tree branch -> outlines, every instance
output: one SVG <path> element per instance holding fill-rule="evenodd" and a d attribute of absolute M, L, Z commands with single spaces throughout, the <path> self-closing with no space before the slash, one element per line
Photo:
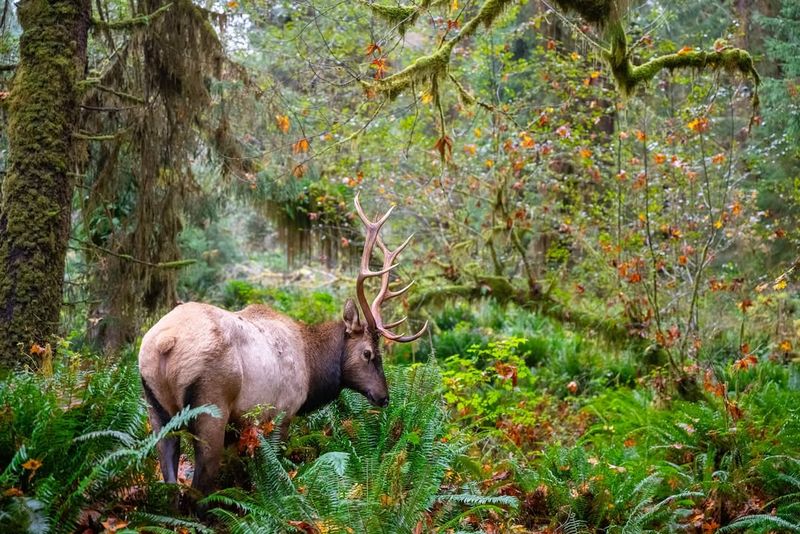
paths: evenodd
<path fill-rule="evenodd" d="M 88 241 L 81 240 L 76 238 L 71 238 L 81 244 L 85 248 L 91 248 L 114 257 L 155 268 L 168 269 L 176 269 L 194 264 L 198 261 L 194 259 L 188 259 L 165 262 L 154 263 L 138 259 L 128 254 L 121 254 L 107 248 L 95 244 Z"/>
<path fill-rule="evenodd" d="M 107 22 L 102 20 L 94 19 L 92 21 L 92 25 L 97 28 L 109 30 L 121 30 L 148 26 L 154 20 L 172 7 L 172 2 L 163 6 L 152 13 L 145 15 L 141 15 L 117 21 Z"/>

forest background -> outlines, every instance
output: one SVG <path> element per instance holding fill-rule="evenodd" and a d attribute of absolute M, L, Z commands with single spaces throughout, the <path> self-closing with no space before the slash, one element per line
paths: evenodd
<path fill-rule="evenodd" d="M 698 2 L 526 1 L 329 2 L 25 1 L 3 4 L 0 50 L 0 180 L 0 360 L 5 370 L 0 392 L 0 529 L 12 532 L 193 531 L 272 532 L 635 532 L 800 531 L 800 438 L 797 293 L 800 4 L 787 0 Z M 386 344 L 392 405 L 379 413 L 354 394 L 294 424 L 283 445 L 268 425 L 242 431 L 236 464 L 250 476 L 226 478 L 203 521 L 172 510 L 175 489 L 160 484 L 134 360 L 142 332 L 179 301 L 199 300 L 234 309 L 259 301 L 309 323 L 335 318 L 352 290 L 363 238 L 351 202 L 357 191 L 371 214 L 397 205 L 385 239 L 391 242 L 416 232 L 398 276 L 418 282 L 397 308 L 415 327 L 430 319 L 430 333 L 412 345 Z M 181 414 L 165 432 L 177 431 L 203 408 Z"/>

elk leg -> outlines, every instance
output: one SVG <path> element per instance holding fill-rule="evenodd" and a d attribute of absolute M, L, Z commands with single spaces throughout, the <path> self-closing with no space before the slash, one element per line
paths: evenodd
<path fill-rule="evenodd" d="M 180 447 L 180 438 L 176 436 L 162 439 L 157 443 L 159 458 L 159 462 L 164 482 L 169 483 L 177 483 L 177 477 L 179 465 Z M 160 429 L 156 429 L 154 424 L 153 427 L 157 433 Z"/>
<path fill-rule="evenodd" d="M 166 483 L 176 483 L 179 463 L 180 445 L 179 437 L 175 436 L 162 439 L 158 442 L 157 446 L 159 457 L 159 463 L 163 478 Z M 149 418 L 153 432 L 157 434 L 170 419 L 170 416 L 166 409 L 160 404 L 152 390 L 144 379 L 142 379 L 143 388 L 148 405 L 148 410 Z"/>
<path fill-rule="evenodd" d="M 217 418 L 203 414 L 191 426 L 190 430 L 194 434 L 195 470 L 191 487 L 205 496 L 213 490 L 216 476 L 219 470 L 224 448 L 225 430 L 230 413 L 221 410 L 221 417 Z"/>

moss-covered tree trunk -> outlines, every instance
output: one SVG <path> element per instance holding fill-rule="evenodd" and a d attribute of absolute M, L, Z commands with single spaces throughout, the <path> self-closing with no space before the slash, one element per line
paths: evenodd
<path fill-rule="evenodd" d="M 90 0 L 22 0 L 18 5 L 18 16 L 23 32 L 20 38 L 20 59 L 12 87 L 8 111 L 9 158 L 0 201 L 0 366 L 11 366 L 24 361 L 34 343 L 45 347 L 58 331 L 67 245 L 70 225 L 70 211 L 76 155 L 74 135 L 80 117 L 79 86 L 86 68 L 88 30 L 90 23 Z"/>

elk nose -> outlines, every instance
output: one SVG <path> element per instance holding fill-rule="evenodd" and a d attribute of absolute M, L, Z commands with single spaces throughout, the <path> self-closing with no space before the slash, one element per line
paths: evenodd
<path fill-rule="evenodd" d="M 387 396 L 380 401 L 379 405 L 384 408 L 388 406 L 389 402 L 389 397 Z"/>

